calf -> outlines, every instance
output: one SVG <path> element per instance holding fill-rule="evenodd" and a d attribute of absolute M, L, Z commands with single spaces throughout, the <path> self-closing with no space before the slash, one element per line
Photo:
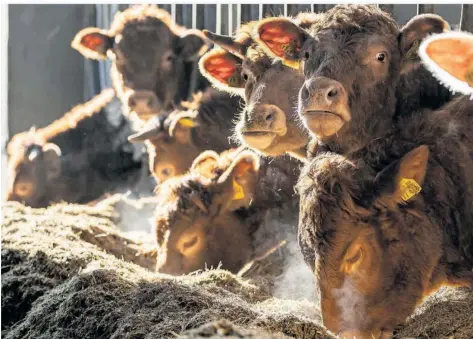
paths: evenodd
<path fill-rule="evenodd" d="M 390 16 L 374 6 L 358 5 L 338 5 L 327 12 L 308 30 L 304 30 L 286 18 L 271 18 L 263 20 L 255 29 L 257 40 L 267 53 L 276 58 L 300 65 L 300 69 L 306 80 L 299 93 L 298 112 L 305 125 L 324 148 L 341 153 L 346 153 L 362 147 L 383 134 L 398 116 L 407 114 L 420 107 L 438 108 L 450 99 L 450 93 L 437 82 L 425 68 L 421 67 L 417 53 L 420 40 L 428 34 L 442 32 L 450 27 L 440 16 L 430 14 L 416 16 L 400 30 L 397 24 Z"/>
<path fill-rule="evenodd" d="M 113 89 L 106 89 L 87 103 L 77 106 L 63 116 L 46 127 L 15 135 L 8 145 L 8 178 L 9 182 L 7 200 L 19 201 L 36 208 L 45 207 L 51 203 L 63 201 L 74 203 L 86 203 L 98 198 L 104 193 L 116 190 L 130 188 L 140 179 L 142 162 L 134 160 L 133 147 L 125 140 L 132 131 L 124 118 L 118 127 L 114 127 L 108 122 L 105 109 L 115 97 Z"/>
<path fill-rule="evenodd" d="M 167 12 L 155 6 L 144 5 L 132 7 L 116 14 L 110 28 L 106 30 L 90 27 L 84 29 L 77 34 L 72 43 L 72 47 L 76 49 L 87 58 L 96 59 L 112 59 L 111 73 L 114 88 L 130 115 L 145 120 L 171 110 L 173 105 L 190 98 L 191 94 L 208 86 L 208 82 L 198 74 L 196 61 L 208 48 L 205 39 L 198 30 L 188 30 L 175 24 Z"/>
<path fill-rule="evenodd" d="M 299 229 L 299 241 L 306 262 L 313 271 L 320 288 L 321 306 L 324 326 L 345 338 L 383 338 L 406 319 L 423 298 L 445 285 L 473 287 L 473 136 L 469 127 L 473 122 L 473 102 L 467 97 L 459 97 L 438 111 L 423 111 L 400 119 L 397 127 L 385 132 L 385 136 L 372 141 L 367 147 L 345 156 L 328 153 L 320 154 L 303 170 L 298 185 L 301 202 Z"/>
<path fill-rule="evenodd" d="M 204 31 L 205 36 L 223 49 L 212 50 L 201 58 L 200 63 L 201 71 L 213 85 L 222 90 L 242 96 L 246 103 L 235 130 L 237 138 L 245 145 L 270 156 L 278 156 L 287 153 L 298 158 L 305 158 L 308 135 L 301 125 L 295 113 L 294 109 L 298 92 L 303 83 L 304 77 L 292 68 L 278 62 L 274 63 L 252 39 L 252 31 L 259 22 L 255 21 L 242 26 L 235 38 L 227 37 Z M 308 27 L 321 18 L 319 14 L 302 13 L 292 20 L 301 27 Z"/>
<path fill-rule="evenodd" d="M 293 198 L 295 181 L 298 173 L 297 166 L 290 161 L 279 159 L 268 161 L 261 159 L 253 152 L 239 149 L 220 156 L 212 151 L 203 152 L 194 162 L 189 174 L 169 180 L 157 187 L 158 207 L 156 213 L 156 232 L 158 251 L 157 271 L 177 275 L 188 273 L 208 267 L 217 267 L 221 263 L 222 267 L 233 272 L 240 270 L 244 264 L 253 258 L 259 246 L 257 241 L 274 241 L 279 234 L 283 238 L 285 233 L 295 233 L 288 224 L 294 223 L 293 217 L 297 212 L 297 199 Z M 270 223 L 269 217 L 274 219 L 275 223 Z M 283 222 L 284 218 L 291 220 Z"/>
<path fill-rule="evenodd" d="M 230 139 L 233 127 L 233 123 L 239 107 L 239 99 L 222 92 L 209 88 L 202 94 L 195 97 L 193 102 L 187 103 L 182 103 L 181 108 L 171 113 L 169 117 L 151 120 L 143 130 L 133 135 L 128 139 L 132 142 L 139 142 L 146 141 L 149 157 L 150 170 L 157 180 L 161 182 L 171 177 L 186 173 L 194 160 L 200 153 L 206 150 L 212 150 L 220 152 L 230 148 L 235 145 Z"/>
<path fill-rule="evenodd" d="M 447 32 L 449 33 L 436 34 L 424 40 L 421 44 L 419 50 L 419 54 L 425 65 L 433 74 L 437 79 L 448 87 L 453 91 L 457 91 L 464 94 L 473 95 L 473 35 L 466 32 Z"/>

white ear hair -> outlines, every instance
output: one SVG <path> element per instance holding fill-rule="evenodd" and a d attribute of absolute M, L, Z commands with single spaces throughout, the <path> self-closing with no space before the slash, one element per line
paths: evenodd
<path fill-rule="evenodd" d="M 62 152 L 60 148 L 56 144 L 52 143 L 46 143 L 42 148 L 43 152 L 45 152 L 50 151 L 50 150 L 55 152 L 58 157 L 60 157 L 62 154 Z"/>
<path fill-rule="evenodd" d="M 473 88 L 467 83 L 456 78 L 442 68 L 429 57 L 426 50 L 429 44 L 437 40 L 448 39 L 458 39 L 469 40 L 473 46 L 473 34 L 465 32 L 450 31 L 448 32 L 432 35 L 422 41 L 419 47 L 418 54 L 426 68 L 427 68 L 440 83 L 448 88 L 454 93 L 459 92 L 473 97 Z"/>

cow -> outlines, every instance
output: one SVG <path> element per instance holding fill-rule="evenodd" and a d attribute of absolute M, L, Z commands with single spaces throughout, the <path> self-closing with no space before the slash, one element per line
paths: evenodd
<path fill-rule="evenodd" d="M 296 64 L 305 77 L 305 81 L 299 93 L 298 113 L 320 149 L 346 153 L 363 147 L 372 140 L 384 134 L 400 116 L 410 113 L 421 107 L 438 108 L 452 98 L 450 92 L 435 80 L 428 70 L 421 66 L 417 51 L 420 42 L 427 34 L 444 32 L 449 29 L 448 23 L 438 16 L 433 14 L 418 15 L 412 19 L 401 29 L 389 15 L 375 6 L 359 5 L 339 5 L 326 12 L 319 21 L 305 31 L 286 18 L 270 18 L 262 20 L 255 29 L 255 38 L 266 53 L 277 59 Z"/>
<path fill-rule="evenodd" d="M 86 103 L 78 105 L 59 119 L 44 128 L 36 129 L 14 135 L 7 146 L 8 158 L 8 189 L 6 199 L 10 201 L 18 201 L 35 208 L 45 207 L 52 203 L 63 201 L 73 203 L 87 203 L 97 199 L 105 193 L 133 188 L 142 178 L 142 160 L 136 159 L 136 153 L 127 138 L 132 132 L 129 123 L 124 119 L 115 127 L 107 119 L 107 108 L 115 99 L 114 89 L 106 89 Z"/>
<path fill-rule="evenodd" d="M 183 100 L 189 100 L 192 94 L 208 87 L 208 82 L 198 73 L 196 61 L 209 48 L 209 44 L 199 30 L 189 30 L 174 23 L 168 12 L 153 5 L 143 5 L 131 7 L 116 14 L 110 28 L 106 30 L 93 27 L 88 27 L 77 33 L 71 45 L 88 59 L 103 60 L 108 59 L 112 61 L 111 73 L 113 85 L 120 99 L 126 108 L 125 113 L 135 121 L 137 126 L 141 126 L 140 121 L 145 121 L 156 115 L 161 115 L 172 110 L 174 104 L 178 104 Z"/>
<path fill-rule="evenodd" d="M 469 127 L 473 122 L 473 103 L 466 95 L 455 99 L 437 111 L 425 110 L 401 118 L 397 126 L 385 132 L 385 136 L 375 140 L 364 148 L 344 156 L 333 152 L 320 153 L 302 172 L 297 188 L 301 198 L 299 229 L 299 241 L 306 262 L 313 271 L 320 288 L 321 306 L 324 325 L 333 332 L 347 338 L 384 338 L 381 333 L 387 336 L 410 315 L 423 298 L 445 285 L 473 287 L 473 220 L 473 137 Z"/>
<path fill-rule="evenodd" d="M 291 163 L 293 159 L 288 160 L 281 158 L 271 159 L 261 158 L 255 153 L 241 147 L 220 155 L 212 151 L 204 152 L 196 158 L 188 174 L 168 180 L 157 187 L 156 193 L 159 206 L 156 210 L 155 219 L 158 258 L 157 271 L 174 275 L 186 274 L 197 270 L 218 266 L 236 273 L 253 257 L 263 241 L 280 240 L 276 237 L 296 232 L 295 228 L 298 200 L 293 198 L 295 185 L 299 169 Z M 270 222 L 271 216 L 275 222 Z"/>
<path fill-rule="evenodd" d="M 129 137 L 130 142 L 145 142 L 148 150 L 150 171 L 158 182 L 162 182 L 173 176 L 185 174 L 191 166 L 194 159 L 202 152 L 206 150 L 213 150 L 219 153 L 236 145 L 231 138 L 233 127 L 233 122 L 238 113 L 240 105 L 239 97 L 232 97 L 228 94 L 209 87 L 205 92 L 194 96 L 193 101 L 181 103 L 180 108 L 175 110 L 167 117 L 156 118 L 149 121 L 142 130 Z"/>
<path fill-rule="evenodd" d="M 294 109 L 298 92 L 304 81 L 304 76 L 292 68 L 279 62 L 273 63 L 252 38 L 252 31 L 259 21 L 254 21 L 242 26 L 234 38 L 218 35 L 207 31 L 203 31 L 206 37 L 221 48 L 215 49 L 205 54 L 200 60 L 199 64 L 202 74 L 217 88 L 241 96 L 245 99 L 246 104 L 237 124 L 235 131 L 236 136 L 241 143 L 267 156 L 275 157 L 287 153 L 299 159 L 306 159 L 306 147 L 309 140 L 308 134 L 297 118 Z M 306 28 L 319 19 L 320 15 L 311 13 L 302 13 L 293 19 L 296 25 Z"/>
<path fill-rule="evenodd" d="M 426 67 L 441 82 L 451 90 L 472 96 L 473 92 L 473 34 L 465 32 L 447 32 L 433 35 L 428 38 L 423 40 L 419 48 L 419 55 Z"/>

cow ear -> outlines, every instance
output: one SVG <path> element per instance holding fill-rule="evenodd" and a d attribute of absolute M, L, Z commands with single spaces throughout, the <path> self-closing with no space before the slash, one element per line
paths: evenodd
<path fill-rule="evenodd" d="M 415 198 L 422 189 L 427 169 L 429 154 L 429 149 L 425 144 L 412 150 L 405 155 L 400 160 L 393 163 L 379 173 L 375 179 L 375 186 L 381 194 L 381 196 L 396 204 L 403 204 Z"/>
<path fill-rule="evenodd" d="M 77 50 L 85 57 L 90 59 L 101 60 L 107 59 L 107 51 L 113 47 L 114 38 L 108 35 L 105 31 L 98 28 L 90 27 L 84 29 L 77 33 L 71 44 L 72 47 Z"/>
<path fill-rule="evenodd" d="M 399 38 L 399 46 L 403 60 L 403 67 L 405 68 L 410 66 L 413 62 L 420 61 L 418 54 L 419 47 L 422 40 L 431 34 L 440 33 L 450 30 L 449 24 L 440 16 L 433 14 L 421 14 L 423 15 L 418 15 L 411 19 L 401 30 Z"/>
<path fill-rule="evenodd" d="M 261 21 L 255 28 L 255 39 L 257 42 L 269 56 L 283 61 L 286 65 L 297 69 L 299 68 L 300 54 L 302 47 L 309 36 L 304 30 L 291 21 L 285 18 L 269 18 Z"/>
<path fill-rule="evenodd" d="M 242 90 L 245 86 L 245 81 L 241 73 L 241 68 L 243 60 L 237 56 L 223 49 L 215 49 L 205 54 L 199 61 L 200 72 L 218 89 L 228 92 L 241 95 L 243 94 Z"/>
<path fill-rule="evenodd" d="M 56 144 L 52 143 L 46 143 L 42 148 L 43 153 L 43 157 L 46 169 L 48 179 L 57 178 L 61 173 L 61 149 Z"/>
<path fill-rule="evenodd" d="M 466 32 L 450 32 L 433 35 L 422 42 L 419 49 L 419 55 L 425 65 L 433 74 L 438 79 L 454 91 L 458 91 L 467 94 L 473 94 L 473 35 Z"/>
<path fill-rule="evenodd" d="M 259 158 L 253 151 L 241 151 L 226 171 L 222 174 L 218 180 L 218 183 L 222 184 L 224 187 L 227 205 L 226 204 L 228 210 L 236 210 L 243 207 L 249 207 L 255 193 L 255 189 L 258 177 L 260 163 Z"/>
<path fill-rule="evenodd" d="M 191 61 L 197 60 L 200 57 L 207 51 L 209 47 L 205 38 L 201 32 L 197 30 L 187 30 L 184 35 L 180 37 L 179 41 L 180 47 L 179 51 L 184 60 Z"/>
<path fill-rule="evenodd" d="M 214 175 L 214 169 L 218 166 L 219 156 L 215 151 L 209 150 L 203 152 L 195 158 L 191 167 L 190 172 L 199 176 L 203 176 L 211 179 Z"/>
<path fill-rule="evenodd" d="M 179 117 L 172 123 L 169 129 L 169 133 L 171 137 L 175 138 L 178 143 L 183 144 L 191 144 L 191 130 L 199 125 L 194 118 L 188 117 Z"/>

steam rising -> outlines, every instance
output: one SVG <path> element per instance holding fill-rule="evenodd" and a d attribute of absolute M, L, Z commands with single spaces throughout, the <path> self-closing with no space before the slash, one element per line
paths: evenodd
<path fill-rule="evenodd" d="M 340 321 L 343 322 L 345 328 L 351 328 L 355 329 L 368 320 L 364 317 L 365 315 L 365 300 L 361 293 L 356 289 L 349 279 L 346 278 L 341 288 L 332 290 L 332 295 L 336 302 L 337 306 L 340 311 Z"/>

